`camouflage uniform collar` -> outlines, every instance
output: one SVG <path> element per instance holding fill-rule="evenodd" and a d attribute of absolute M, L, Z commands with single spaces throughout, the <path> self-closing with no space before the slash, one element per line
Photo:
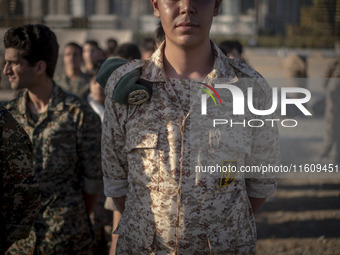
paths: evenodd
<path fill-rule="evenodd" d="M 235 83 L 238 79 L 231 65 L 230 60 L 218 47 L 215 43 L 211 41 L 211 44 L 215 58 L 213 70 L 210 72 L 204 80 L 204 82 L 209 83 Z M 164 61 L 164 54 L 165 42 L 163 42 L 154 53 L 149 60 L 146 61 L 143 67 L 143 70 L 147 70 L 147 72 L 142 72 L 141 78 L 148 81 L 153 82 L 164 82 L 168 79 L 165 72 L 163 63 Z"/>
<path fill-rule="evenodd" d="M 59 100 L 62 93 L 62 91 L 53 81 L 53 87 L 51 97 L 49 100 L 47 111 L 63 111 L 64 107 L 64 102 L 61 100 Z M 28 89 L 26 89 L 20 97 L 19 95 L 18 102 L 18 110 L 20 114 L 25 115 L 27 110 L 28 94 Z"/>
<path fill-rule="evenodd" d="M 63 111 L 64 109 L 64 101 L 59 99 L 63 98 L 62 97 L 63 93 L 62 89 L 53 82 L 53 88 L 50 100 L 49 101 L 48 107 L 48 111 Z"/>
<path fill-rule="evenodd" d="M 142 71 L 141 79 L 151 82 L 164 82 L 168 79 L 165 72 L 163 62 L 163 58 L 164 52 L 165 42 L 163 42 L 152 55 L 149 60 L 146 60 L 142 70 L 146 70 L 146 72 Z"/>
<path fill-rule="evenodd" d="M 235 73 L 229 58 L 223 53 L 215 43 L 211 41 L 211 43 L 215 58 L 213 70 L 208 74 L 204 80 L 205 83 L 235 83 L 239 80 Z"/>

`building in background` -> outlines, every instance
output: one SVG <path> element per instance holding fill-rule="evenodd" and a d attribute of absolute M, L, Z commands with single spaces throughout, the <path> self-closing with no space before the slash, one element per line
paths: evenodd
<path fill-rule="evenodd" d="M 62 34 L 67 39 L 77 33 L 78 42 L 82 43 L 85 39 L 98 39 L 100 44 L 104 45 L 104 41 L 114 33 L 119 43 L 129 41 L 134 34 L 143 35 L 152 34 L 159 20 L 153 16 L 153 10 L 150 0 L 0 0 L 0 35 L 9 27 L 29 23 L 43 23 L 53 28 L 56 33 Z M 299 35 L 303 32 L 310 33 L 304 23 L 313 23 L 321 17 L 325 19 L 319 25 L 323 33 L 327 32 L 324 28 L 328 25 L 330 34 L 340 37 L 340 0 L 223 0 L 220 14 L 214 20 L 211 31 L 212 36 L 237 37 L 255 37 L 259 35 L 278 35 L 282 36 L 291 35 Z M 66 35 L 68 29 L 70 36 Z M 62 38 L 61 47 L 64 42 Z M 78 30 L 76 32 L 70 30 Z"/>
<path fill-rule="evenodd" d="M 136 32 L 147 33 L 152 33 L 157 24 L 157 20 L 153 15 L 153 9 L 150 0 L 0 0 L 0 27 L 9 27 L 15 25 L 26 23 L 43 23 L 53 28 L 77 28 L 100 29 L 130 29 Z M 254 0 L 224 0 L 220 15 L 216 19 L 213 26 L 212 33 L 216 34 L 251 35 L 256 34 L 256 18 L 254 6 Z"/>

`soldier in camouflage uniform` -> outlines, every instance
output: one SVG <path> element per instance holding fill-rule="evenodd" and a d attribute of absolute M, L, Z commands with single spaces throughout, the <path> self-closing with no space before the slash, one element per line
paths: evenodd
<path fill-rule="evenodd" d="M 82 57 L 83 51 L 81 46 L 74 42 L 71 42 L 66 44 L 63 55 L 63 62 L 65 69 L 61 74 L 56 75 L 55 79 L 54 79 L 57 84 L 65 90 L 69 91 L 78 96 L 86 100 L 88 95 L 90 92 L 90 75 L 86 74 L 81 71 L 81 66 L 83 59 Z"/>
<path fill-rule="evenodd" d="M 33 220 L 38 216 L 40 201 L 40 193 L 33 166 L 32 144 L 28 136 L 23 129 L 7 110 L 0 103 L 0 167 L 1 171 L 0 176 L 0 254 L 3 254 L 5 250 L 11 246 L 15 241 L 27 238 L 31 230 L 33 224 Z"/>
<path fill-rule="evenodd" d="M 211 129 L 204 137 L 190 124 L 200 112 L 200 106 L 191 100 L 190 89 L 199 87 L 201 82 L 208 84 L 221 83 L 233 84 L 241 89 L 245 96 L 248 88 L 254 88 L 254 109 L 269 109 L 271 105 L 271 89 L 264 79 L 247 65 L 236 60 L 228 59 L 209 38 L 209 32 L 213 17 L 218 14 L 221 0 L 206 0 L 202 1 L 186 0 L 173 1 L 163 0 L 152 0 L 155 16 L 160 18 L 167 38 L 148 61 L 136 60 L 122 66 L 113 72 L 105 84 L 106 95 L 102 142 L 102 155 L 105 195 L 113 198 L 118 210 L 114 212 L 114 229 L 121 212 L 121 219 L 113 234 L 113 241 L 119 236 L 116 249 L 118 254 L 241 254 L 255 254 L 256 236 L 254 214 L 268 196 L 274 193 L 276 186 L 276 178 L 232 178 L 222 185 L 205 173 L 194 172 L 192 161 L 197 165 L 215 165 L 223 160 L 235 161 L 239 166 L 267 164 L 277 165 L 280 161 L 278 130 L 276 125 L 259 128 L 243 127 Z M 137 69 L 141 69 L 140 79 L 152 84 L 151 100 L 139 105 L 127 105 L 115 103 L 112 99 L 121 78 Z M 243 119 L 255 119 L 273 118 L 273 116 L 257 116 L 247 111 Z M 232 98 L 227 93 L 221 101 L 232 109 Z M 224 113 L 223 117 L 233 115 L 231 110 Z M 209 110 L 213 107 L 212 99 L 209 103 Z"/>
<path fill-rule="evenodd" d="M 333 61 L 327 69 L 325 75 L 326 79 L 324 84 L 326 91 L 326 108 L 325 113 L 326 131 L 324 137 L 324 143 L 322 157 L 327 157 L 333 148 L 335 147 L 335 163 L 340 165 L 340 136 L 339 132 L 340 126 L 340 59 L 336 59 L 338 60 Z"/>
<path fill-rule="evenodd" d="M 26 25 L 8 30 L 5 35 L 4 42 L 6 48 L 4 74 L 8 76 L 13 89 L 26 89 L 15 99 L 5 105 L 19 123 L 23 126 L 33 143 L 34 165 L 41 192 L 41 203 L 42 207 L 28 238 L 17 242 L 9 249 L 8 254 L 91 254 L 93 239 L 88 214 L 93 208 L 102 186 L 102 180 L 100 156 L 100 120 L 96 114 L 76 96 L 64 92 L 58 85 L 54 84 L 52 79 L 58 55 L 58 44 L 55 34 L 47 27 L 43 25 Z"/>

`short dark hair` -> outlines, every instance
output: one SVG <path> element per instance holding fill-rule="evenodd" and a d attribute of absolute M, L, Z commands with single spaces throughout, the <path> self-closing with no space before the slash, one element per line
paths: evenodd
<path fill-rule="evenodd" d="M 141 58 L 141 54 L 139 49 L 137 45 L 132 43 L 126 43 L 119 45 L 116 49 L 114 55 L 117 56 L 124 58 L 128 60 L 139 59 Z"/>
<path fill-rule="evenodd" d="M 82 55 L 83 49 L 78 43 L 74 42 L 69 42 L 65 45 L 64 49 L 69 46 L 71 46 L 79 50 Z"/>
<path fill-rule="evenodd" d="M 106 42 L 108 43 L 106 44 L 113 43 L 115 44 L 116 47 L 118 44 L 118 43 L 116 39 L 112 38 L 108 38 Z"/>
<path fill-rule="evenodd" d="M 55 70 L 58 57 L 58 53 L 59 47 L 56 36 L 53 31 L 50 30 L 50 28 L 44 25 L 38 24 L 34 25 L 30 24 L 12 28 L 7 31 L 4 37 L 4 42 L 5 48 L 13 48 L 18 49 L 23 51 L 22 57 L 28 61 L 30 65 L 35 65 L 38 61 L 42 60 L 46 62 L 46 73 L 49 77 L 53 78 Z"/>
<path fill-rule="evenodd" d="M 88 40 L 86 41 L 85 41 L 84 45 L 87 44 L 89 44 L 99 49 L 100 48 L 98 42 L 95 40 Z"/>

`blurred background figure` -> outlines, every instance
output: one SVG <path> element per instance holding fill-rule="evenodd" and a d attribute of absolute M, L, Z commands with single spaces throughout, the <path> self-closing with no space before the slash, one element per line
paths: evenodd
<path fill-rule="evenodd" d="M 125 43 L 118 46 L 115 51 L 114 56 L 117 57 L 123 58 L 130 61 L 134 59 L 141 59 L 141 53 L 137 45 L 133 43 Z"/>
<path fill-rule="evenodd" d="M 84 61 L 83 72 L 89 75 L 93 72 L 93 67 L 94 63 L 104 57 L 101 51 L 97 41 L 93 40 L 87 40 L 83 46 L 83 59 Z"/>
<path fill-rule="evenodd" d="M 288 87 L 296 87 L 307 88 L 307 79 L 308 75 L 307 72 L 308 68 L 307 57 L 300 55 L 294 53 L 284 58 L 283 61 L 284 74 L 286 79 L 285 82 L 285 86 Z M 288 96 L 290 96 L 294 98 L 298 98 L 299 97 L 299 93 L 292 93 Z"/>
<path fill-rule="evenodd" d="M 332 62 L 327 69 L 325 75 L 326 79 L 324 84 L 326 91 L 326 99 L 325 122 L 325 130 L 323 150 L 322 157 L 328 157 L 333 147 L 335 147 L 335 164 L 339 164 L 340 162 L 340 107 L 340 57 L 338 59 Z"/>
<path fill-rule="evenodd" d="M 87 98 L 88 102 L 95 112 L 100 116 L 101 120 L 102 121 L 103 121 L 104 111 L 104 107 L 105 95 L 103 87 L 100 86 L 96 81 L 96 77 L 99 70 L 104 61 L 100 60 L 94 64 L 94 67 L 93 72 L 90 78 L 90 92 Z"/>
<path fill-rule="evenodd" d="M 95 243 L 94 254 L 107 254 L 109 250 L 111 240 L 112 226 L 112 212 L 104 208 L 105 199 L 106 199 L 102 188 L 98 203 L 93 212 L 90 216 L 91 221 L 93 225 L 95 239 Z M 93 68 L 93 72 L 90 78 L 90 93 L 87 98 L 89 104 L 96 113 L 98 114 L 102 122 L 103 120 L 105 108 L 104 107 L 105 96 L 104 89 L 96 81 L 96 77 L 99 70 L 104 61 L 100 60 L 95 63 Z"/>
<path fill-rule="evenodd" d="M 241 60 L 241 56 L 243 52 L 243 48 L 241 44 L 237 41 L 233 40 L 225 40 L 220 43 L 219 46 L 223 53 L 228 57 L 233 59 L 237 59 Z"/>
<path fill-rule="evenodd" d="M 150 37 L 145 37 L 140 44 L 141 59 L 147 59 L 154 53 L 155 49 L 155 44 L 154 39 Z"/>
<path fill-rule="evenodd" d="M 65 90 L 70 92 L 86 100 L 87 96 L 90 92 L 90 88 L 89 81 L 90 83 L 89 75 L 82 72 L 81 67 L 83 60 L 83 56 L 82 58 L 83 51 L 82 47 L 78 44 L 74 42 L 70 42 L 65 45 L 63 56 L 63 60 L 64 72 L 57 75 L 54 80 L 61 87 Z"/>
<path fill-rule="evenodd" d="M 110 39 L 107 39 L 106 44 L 106 56 L 107 58 L 115 56 L 114 55 L 115 49 L 117 48 L 118 44 L 116 40 L 117 39 L 112 38 L 108 38 Z"/>
<path fill-rule="evenodd" d="M 243 56 L 243 47 L 241 43 L 239 41 L 235 40 L 224 40 L 226 41 L 222 41 L 219 45 L 219 47 L 226 56 L 232 59 L 237 59 L 245 63 L 246 63 L 246 61 Z"/>
<path fill-rule="evenodd" d="M 165 40 L 165 35 L 161 22 L 159 22 L 155 30 L 154 35 L 154 40 L 156 49 L 158 48 L 161 43 Z"/>

